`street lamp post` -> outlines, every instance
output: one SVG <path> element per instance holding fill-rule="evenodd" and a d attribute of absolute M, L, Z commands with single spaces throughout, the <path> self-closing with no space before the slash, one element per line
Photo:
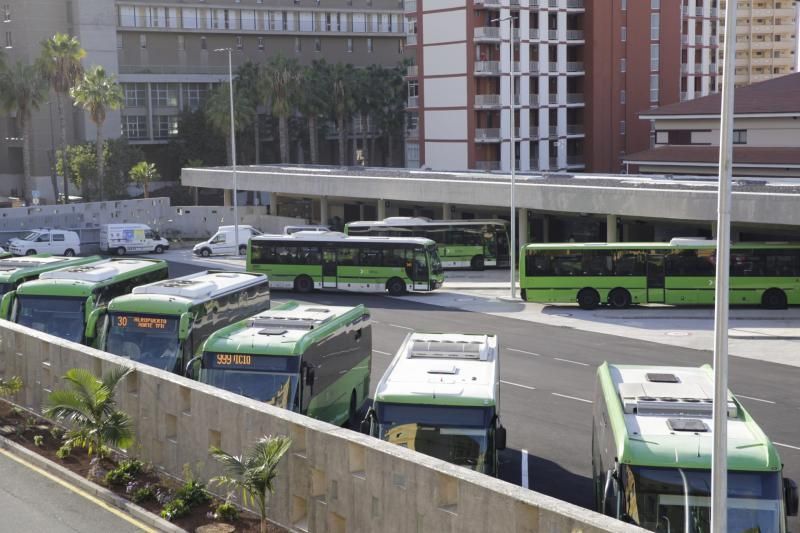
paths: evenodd
<path fill-rule="evenodd" d="M 232 194 L 233 198 L 234 227 L 235 241 L 235 252 L 238 256 L 239 252 L 238 209 L 238 198 L 236 153 L 235 134 L 234 109 L 233 88 L 232 65 L 232 48 L 221 48 L 213 50 L 216 52 L 227 52 L 228 56 L 229 78 L 230 116 L 230 137 L 232 166 L 233 188 Z"/>

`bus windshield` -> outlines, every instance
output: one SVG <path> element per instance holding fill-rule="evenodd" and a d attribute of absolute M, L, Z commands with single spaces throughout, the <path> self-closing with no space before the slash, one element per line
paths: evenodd
<path fill-rule="evenodd" d="M 635 523 L 647 529 L 677 533 L 710 533 L 710 509 L 711 479 L 709 470 L 694 470 L 670 468 L 626 467 L 623 478 L 625 487 L 627 515 Z M 780 474 L 776 472 L 752 472 L 728 471 L 728 532 L 733 533 L 780 533 L 784 531 L 784 522 L 781 501 L 782 494 Z"/>
<path fill-rule="evenodd" d="M 296 406 L 296 399 L 299 377 L 299 359 L 295 357 L 265 356 L 238 354 L 208 353 L 204 354 L 199 378 L 201 382 L 279 407 L 293 410 Z"/>
<path fill-rule="evenodd" d="M 169 371 L 175 371 L 181 351 L 180 341 L 178 337 L 179 320 L 177 316 L 112 313 L 110 319 L 110 325 L 106 343 L 106 351 L 154 367 Z"/>
<path fill-rule="evenodd" d="M 431 273 L 435 275 L 443 274 L 443 269 L 441 261 L 437 251 L 436 246 L 428 248 L 428 251 L 430 256 L 431 268 Z"/>
<path fill-rule="evenodd" d="M 11 284 L 9 283 L 0 283 L 0 297 L 11 289 Z"/>
<path fill-rule="evenodd" d="M 81 343 L 84 337 L 85 317 L 84 311 L 86 299 L 82 297 L 60 297 L 19 295 L 19 307 L 16 322 L 27 327 L 75 342 Z"/>
<path fill-rule="evenodd" d="M 489 429 L 493 414 L 490 408 L 394 404 L 378 403 L 377 409 L 379 437 L 383 440 L 388 441 L 449 462 L 488 474 L 493 474 L 493 460 L 491 454 L 491 435 Z"/>

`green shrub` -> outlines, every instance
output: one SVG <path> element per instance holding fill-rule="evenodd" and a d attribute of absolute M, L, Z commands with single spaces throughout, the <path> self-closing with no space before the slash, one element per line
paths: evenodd
<path fill-rule="evenodd" d="M 227 502 L 220 503 L 216 508 L 213 514 L 213 518 L 218 521 L 233 522 L 237 520 L 239 516 L 239 511 L 237 507 L 231 503 L 226 501 Z"/>
<path fill-rule="evenodd" d="M 113 485 L 118 486 L 128 483 L 133 480 L 135 476 L 141 472 L 143 467 L 143 463 L 136 459 L 127 459 L 120 462 L 117 467 L 106 474 L 105 481 L 108 485 Z"/>
<path fill-rule="evenodd" d="M 198 506 L 206 503 L 210 501 L 210 496 L 205 489 L 205 485 L 193 479 L 185 482 L 176 492 L 176 498 L 182 500 L 190 507 Z"/>
<path fill-rule="evenodd" d="M 141 503 L 149 501 L 155 501 L 156 497 L 156 493 L 152 486 L 148 484 L 135 490 L 134 491 L 131 496 L 131 500 L 135 503 Z"/>
<path fill-rule="evenodd" d="M 189 514 L 190 509 L 186 502 L 180 498 L 175 498 L 164 505 L 160 514 L 161 517 L 169 521 L 172 521 L 183 517 Z"/>
<path fill-rule="evenodd" d="M 37 447 L 42 447 L 44 443 L 44 437 L 41 435 L 35 435 L 33 438 L 34 445 Z"/>
<path fill-rule="evenodd" d="M 56 457 L 62 460 L 63 460 L 70 456 L 72 449 L 71 447 L 66 445 L 62 445 L 56 452 Z"/>

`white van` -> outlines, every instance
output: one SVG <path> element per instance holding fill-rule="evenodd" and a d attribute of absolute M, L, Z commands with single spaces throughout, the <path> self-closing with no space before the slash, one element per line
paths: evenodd
<path fill-rule="evenodd" d="M 194 246 L 193 253 L 204 257 L 212 255 L 229 254 L 236 254 L 236 249 L 235 226 L 231 225 L 227 226 L 220 226 L 217 231 L 211 238 L 206 241 L 201 242 Z M 248 241 L 253 236 L 261 235 L 261 232 L 249 225 L 238 225 L 239 237 L 239 255 L 245 255 Z"/>
<path fill-rule="evenodd" d="M 284 227 L 283 235 L 290 235 L 300 231 L 309 232 L 327 232 L 332 230 L 328 226 L 320 225 L 290 225 Z"/>
<path fill-rule="evenodd" d="M 162 253 L 169 248 L 169 242 L 146 224 L 124 223 L 122 224 L 106 224 L 101 226 L 100 235 L 100 247 L 101 251 L 121 256 L 131 253 Z"/>
<path fill-rule="evenodd" d="M 57 229 L 33 229 L 28 234 L 21 238 L 14 238 L 9 241 L 9 250 L 12 254 L 17 256 L 38 254 L 45 253 L 56 255 L 61 255 L 71 257 L 80 253 L 80 239 L 77 232 Z"/>

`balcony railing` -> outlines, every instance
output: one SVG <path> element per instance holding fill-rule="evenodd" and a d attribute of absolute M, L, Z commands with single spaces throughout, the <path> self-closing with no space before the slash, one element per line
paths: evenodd
<path fill-rule="evenodd" d="M 558 104 L 558 95 L 554 93 L 550 93 L 549 95 L 548 93 L 548 101 L 550 105 L 553 105 Z"/>
<path fill-rule="evenodd" d="M 228 66 L 192 65 L 120 65 L 119 70 L 120 74 L 227 74 L 228 70 Z"/>
<path fill-rule="evenodd" d="M 567 0 L 567 9 L 583 9 L 584 7 L 584 0 Z"/>
<path fill-rule="evenodd" d="M 529 72 L 532 73 L 538 73 L 539 71 L 539 62 L 537 61 L 531 61 L 529 64 Z"/>
<path fill-rule="evenodd" d="M 583 72 L 584 70 L 584 63 L 582 62 L 567 62 L 567 72 Z"/>
<path fill-rule="evenodd" d="M 529 31 L 529 39 L 530 39 L 534 40 L 539 38 L 539 29 L 535 28 L 530 28 Z"/>
<path fill-rule="evenodd" d="M 418 106 L 418 96 L 409 96 L 407 102 L 407 108 L 417 108 Z"/>
<path fill-rule="evenodd" d="M 549 125 L 549 136 L 552 137 L 557 135 L 557 126 L 555 126 L 551 125 L 550 127 Z"/>
<path fill-rule="evenodd" d="M 495 6 L 499 7 L 500 5 L 500 0 L 474 0 L 474 4 L 477 6 L 482 6 L 493 7 Z"/>
<path fill-rule="evenodd" d="M 418 65 L 409 65 L 407 68 L 406 76 L 409 77 L 417 77 L 418 75 Z"/>
<path fill-rule="evenodd" d="M 557 41 L 558 39 L 558 31 L 556 30 L 548 30 L 548 40 L 553 41 Z"/>
<path fill-rule="evenodd" d="M 567 104 L 585 104 L 585 97 L 583 93 L 568 93 L 567 96 Z"/>
<path fill-rule="evenodd" d="M 499 141 L 500 137 L 500 128 L 476 128 L 475 133 L 475 137 L 476 141 Z"/>
<path fill-rule="evenodd" d="M 500 106 L 501 102 L 499 94 L 479 94 L 475 96 L 475 107 L 495 107 Z"/>
<path fill-rule="evenodd" d="M 404 11 L 407 13 L 416 13 L 417 9 L 417 1 L 415 0 L 404 0 Z"/>
<path fill-rule="evenodd" d="M 568 123 L 567 128 L 567 135 L 580 135 L 584 134 L 585 130 L 583 125 L 569 125 Z"/>
<path fill-rule="evenodd" d="M 411 140 L 418 139 L 419 137 L 419 128 L 414 128 L 416 129 L 412 129 L 406 130 L 406 138 Z"/>
<path fill-rule="evenodd" d="M 475 72 L 479 73 L 500 74 L 500 61 L 475 61 Z"/>
<path fill-rule="evenodd" d="M 535 107 L 539 105 L 539 96 L 540 95 L 531 93 L 529 96 L 530 105 L 531 107 Z"/>
<path fill-rule="evenodd" d="M 490 39 L 495 40 L 500 38 L 500 27 L 475 27 L 474 30 L 474 39 Z"/>
<path fill-rule="evenodd" d="M 583 30 L 567 30 L 567 40 L 570 41 L 581 41 L 585 39 Z"/>
<path fill-rule="evenodd" d="M 415 34 L 407 34 L 406 37 L 406 44 L 409 46 L 413 46 L 417 44 L 417 34 L 413 33 Z"/>
<path fill-rule="evenodd" d="M 548 67 L 548 71 L 552 73 L 553 72 L 558 72 L 558 63 L 556 62 L 549 62 Z"/>
<path fill-rule="evenodd" d="M 531 140 L 535 140 L 539 138 L 539 130 L 538 125 L 534 125 L 529 128 L 529 137 Z"/>

